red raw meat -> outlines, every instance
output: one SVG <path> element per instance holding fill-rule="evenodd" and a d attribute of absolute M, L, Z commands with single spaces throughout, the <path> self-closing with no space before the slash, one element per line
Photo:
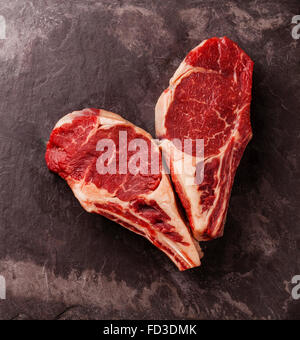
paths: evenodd
<path fill-rule="evenodd" d="M 194 237 L 200 240 L 207 240 L 222 236 L 230 195 L 235 173 L 245 148 L 252 136 L 250 120 L 250 110 L 253 62 L 245 52 L 235 43 L 226 37 L 209 39 L 203 42 L 188 54 L 171 79 L 169 88 L 163 92 L 156 106 L 156 133 L 159 139 L 163 139 L 161 146 L 163 153 L 170 164 L 171 176 L 177 192 L 186 211 Z M 179 150 L 172 141 L 174 138 L 179 140 L 192 139 L 194 144 L 196 139 L 204 139 L 204 158 L 196 158 L 195 147 L 192 153 L 187 154 Z M 197 165 L 201 160 L 204 165 L 204 175 L 202 183 L 195 182 Z M 180 173 L 178 166 L 179 162 L 185 155 L 188 166 Z"/>
<path fill-rule="evenodd" d="M 200 265 L 201 251 L 197 243 L 190 234 L 189 230 L 178 211 L 170 181 L 168 176 L 162 172 L 160 151 L 149 134 L 115 114 L 102 110 L 94 109 L 72 112 L 59 120 L 51 134 L 48 144 L 45 158 L 48 168 L 65 179 L 82 206 L 86 211 L 100 214 L 143 236 L 168 255 L 181 271 Z M 142 173 L 133 174 L 120 172 L 119 156 L 122 148 L 126 147 L 129 161 L 134 152 L 129 150 L 128 144 L 136 138 L 145 141 L 158 157 L 158 170 L 156 174 L 150 171 L 150 152 L 146 161 L 146 167 L 148 167 L 148 174 Z M 97 161 L 103 152 L 97 148 L 98 142 L 104 139 L 110 139 L 116 143 L 115 155 L 117 174 L 100 174 L 97 170 Z M 119 144 L 119 132 L 127 132 L 127 144 Z"/>

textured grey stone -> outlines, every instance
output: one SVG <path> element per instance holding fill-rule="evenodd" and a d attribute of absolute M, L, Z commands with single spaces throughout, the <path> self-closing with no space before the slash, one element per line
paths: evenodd
<path fill-rule="evenodd" d="M 230 1 L 206 0 L 122 1 L 60 0 L 42 1 L 0 0 L 0 12 L 7 24 L 7 40 L 0 40 L 0 183 L 1 187 L 0 220 L 0 274 L 5 276 L 7 283 L 7 300 L 0 302 L 0 319 L 25 319 L 29 318 L 52 319 L 137 319 L 141 318 L 236 319 L 280 319 L 300 317 L 299 301 L 292 301 L 290 278 L 300 273 L 299 252 L 300 244 L 299 221 L 299 175 L 300 40 L 292 40 L 292 16 L 299 14 L 299 0 L 267 1 Z M 251 114 L 254 136 L 247 149 L 237 173 L 223 238 L 203 245 L 205 255 L 203 267 L 180 273 L 170 261 L 144 239 L 101 217 L 84 212 L 63 180 L 48 171 L 44 160 L 45 144 L 56 121 L 66 113 L 86 107 L 104 108 L 120 114 L 154 135 L 154 106 L 162 90 L 186 53 L 205 38 L 225 35 L 234 40 L 251 56 L 255 63 Z"/>

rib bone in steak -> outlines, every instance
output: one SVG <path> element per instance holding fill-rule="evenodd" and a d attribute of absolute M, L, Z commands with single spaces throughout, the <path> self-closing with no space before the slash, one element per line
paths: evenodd
<path fill-rule="evenodd" d="M 86 211 L 100 214 L 145 237 L 169 256 L 179 269 L 183 270 L 200 265 L 201 252 L 197 243 L 191 236 L 188 228 L 183 221 L 178 211 L 169 178 L 162 172 L 160 151 L 149 134 L 115 114 L 102 110 L 90 109 L 71 113 L 59 120 L 51 134 L 50 139 L 47 145 L 46 160 L 49 169 L 57 173 L 66 180 L 82 206 Z M 129 146 L 129 142 L 136 139 L 146 141 L 150 151 L 152 145 L 153 154 L 158 154 L 158 170 L 155 175 L 150 170 L 150 158 L 146 158 L 146 167 L 149 171 L 133 174 L 120 169 L 119 165 L 122 160 L 119 156 L 123 147 L 127 148 L 128 161 L 135 154 Z M 104 174 L 98 171 L 97 164 L 100 155 L 104 155 L 105 151 L 98 151 L 97 142 L 110 139 L 115 143 L 114 158 L 117 164 L 115 174 Z M 127 132 L 127 140 L 124 145 L 119 144 L 119 132 Z"/>
<path fill-rule="evenodd" d="M 161 95 L 156 106 L 156 134 L 160 139 L 164 139 L 161 144 L 163 152 L 170 164 L 171 176 L 178 194 L 187 213 L 194 236 L 199 240 L 206 240 L 222 236 L 230 195 L 235 173 L 245 148 L 252 136 L 249 113 L 250 109 L 252 78 L 253 63 L 244 51 L 227 37 L 208 39 L 192 50 L 183 61 L 171 79 L 169 87 Z M 185 156 L 190 157 L 190 164 L 189 171 L 177 169 L 179 160 L 186 155 L 175 144 L 173 139 L 179 139 L 182 143 L 183 139 L 204 139 L 204 174 L 202 183 L 194 181 L 187 182 L 187 178 L 191 176 L 195 178 L 198 161 L 194 148 L 193 152 Z"/>

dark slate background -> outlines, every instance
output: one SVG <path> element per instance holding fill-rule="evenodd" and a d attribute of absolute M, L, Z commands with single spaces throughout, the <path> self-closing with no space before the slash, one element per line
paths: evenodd
<path fill-rule="evenodd" d="M 245 1 L 194 0 L 134 1 L 49 0 L 43 1 L 0 0 L 0 14 L 7 20 L 6 40 L 0 40 L 0 183 L 1 187 L 0 220 L 0 272 L 7 280 L 7 299 L 0 301 L 0 318 L 83 319 L 135 319 L 144 318 L 217 319 L 221 318 L 250 319 L 300 318 L 300 301 L 291 299 L 292 277 L 300 273 L 299 188 L 300 41 L 292 38 L 292 17 L 300 12 L 299 0 Z M 225 35 L 232 37 L 255 61 L 252 107 L 251 111 L 254 136 L 245 153 L 238 171 L 232 193 L 224 238 L 203 245 L 205 256 L 202 267 L 180 273 L 166 256 L 142 238 L 103 218 L 83 211 L 65 182 L 47 170 L 44 159 L 45 144 L 56 121 L 68 112 L 86 107 L 104 108 L 122 115 L 154 135 L 154 106 L 176 68 L 189 50 L 206 38 Z"/>

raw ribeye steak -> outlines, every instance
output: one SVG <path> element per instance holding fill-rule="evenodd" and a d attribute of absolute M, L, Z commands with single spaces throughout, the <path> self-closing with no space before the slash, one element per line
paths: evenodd
<path fill-rule="evenodd" d="M 103 110 L 93 109 L 87 109 L 71 113 L 59 120 L 51 134 L 48 144 L 45 158 L 48 168 L 65 179 L 82 206 L 86 211 L 100 214 L 143 236 L 168 255 L 181 271 L 200 265 L 201 251 L 197 243 L 191 235 L 178 210 L 169 177 L 162 172 L 160 151 L 149 134 L 115 114 Z M 149 147 L 149 152 L 144 159 L 144 168 L 139 168 L 142 162 L 135 157 L 137 150 L 142 150 L 137 141 L 141 141 Z M 100 146 L 102 142 L 107 142 L 108 140 L 114 143 L 115 147 L 107 159 L 102 162 L 98 163 L 108 150 L 109 144 Z M 114 164 L 116 171 L 107 173 L 98 168 L 98 164 L 108 167 Z M 135 162 L 139 172 L 129 171 L 129 162 Z M 158 160 L 156 168 L 151 169 L 155 162 L 150 162 L 152 156 Z M 127 138 L 120 141 L 119 137 L 125 138 L 124 133 Z"/>
<path fill-rule="evenodd" d="M 181 64 L 171 79 L 169 87 L 163 92 L 156 105 L 156 133 L 159 139 L 163 139 L 161 146 L 163 152 L 170 165 L 171 176 L 177 192 L 186 211 L 194 236 L 199 240 L 207 240 L 222 236 L 230 195 L 235 173 L 245 148 L 252 136 L 250 120 L 250 110 L 253 62 L 245 52 L 235 43 L 224 36 L 223 38 L 212 38 L 204 41 L 190 52 Z M 186 152 L 175 145 L 174 139 L 180 140 L 183 146 L 185 140 L 191 139 L 193 146 L 197 139 L 203 139 L 204 149 L 202 160 L 196 153 L 196 147 L 191 151 Z M 191 177 L 196 180 L 198 164 L 204 164 L 203 181 L 190 181 Z M 179 161 L 186 156 L 188 167 L 178 168 Z"/>

